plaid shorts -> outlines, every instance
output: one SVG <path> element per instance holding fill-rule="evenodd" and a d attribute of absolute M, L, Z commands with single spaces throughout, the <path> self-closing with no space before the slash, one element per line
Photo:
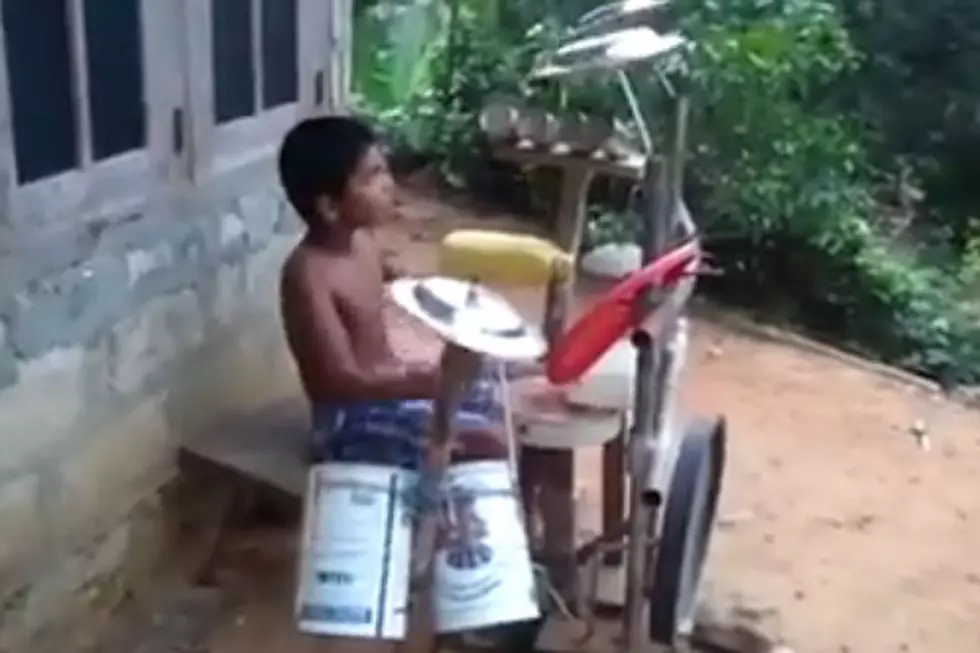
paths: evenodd
<path fill-rule="evenodd" d="M 312 455 L 314 463 L 331 461 L 388 465 L 414 470 L 420 468 L 434 403 L 429 400 L 386 400 L 349 404 L 314 404 L 312 411 Z M 487 365 L 479 377 L 474 381 L 456 413 L 454 423 L 456 430 L 490 428 L 503 422 L 502 390 L 495 365 Z"/>

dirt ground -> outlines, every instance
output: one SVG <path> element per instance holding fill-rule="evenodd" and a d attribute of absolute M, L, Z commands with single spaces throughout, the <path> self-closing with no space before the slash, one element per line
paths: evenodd
<path fill-rule="evenodd" d="M 729 423 L 729 457 L 720 522 L 711 555 L 706 597 L 716 610 L 733 614 L 801 653 L 977 653 L 980 643 L 980 413 L 933 397 L 927 391 L 876 375 L 834 359 L 700 321 L 696 325 L 684 392 L 684 406 L 693 413 L 724 413 Z M 234 606 L 213 632 L 207 649 L 212 653 L 297 653 L 324 649 L 324 644 L 293 634 L 290 615 L 294 575 L 290 532 L 255 533 L 232 546 L 220 579 Z M 440 204 L 413 203 L 407 227 L 389 235 L 400 258 L 418 273 L 430 268 L 432 252 L 427 236 L 461 224 L 459 216 Z M 910 429 L 919 421 L 925 424 L 931 436 L 931 451 L 920 449 Z M 599 492 L 597 477 L 582 479 L 591 503 Z M 397 339 L 408 349 L 418 343 L 400 326 Z M 526 308 L 537 301 L 526 296 L 514 298 Z"/>

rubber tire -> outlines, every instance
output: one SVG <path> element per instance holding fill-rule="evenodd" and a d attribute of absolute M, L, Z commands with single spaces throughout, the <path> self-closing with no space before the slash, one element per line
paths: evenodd
<path fill-rule="evenodd" d="M 723 418 L 712 419 L 699 418 L 692 421 L 685 429 L 667 494 L 659 545 L 653 566 L 654 576 L 649 596 L 649 636 L 654 643 L 673 647 L 681 636 L 689 634 L 681 631 L 692 625 L 697 606 L 698 590 L 712 535 L 722 483 L 726 457 L 727 429 Z"/>

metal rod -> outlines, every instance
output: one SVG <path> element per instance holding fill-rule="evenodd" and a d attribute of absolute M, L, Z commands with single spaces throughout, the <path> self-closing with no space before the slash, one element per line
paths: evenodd
<path fill-rule="evenodd" d="M 668 196 L 669 203 L 667 216 L 669 232 L 673 232 L 679 219 L 679 206 L 681 201 L 684 179 L 684 170 L 686 162 L 686 146 L 689 109 L 689 101 L 686 95 L 681 95 L 676 98 L 676 108 L 671 153 L 668 164 L 668 177 L 669 181 Z"/>
<path fill-rule="evenodd" d="M 545 301 L 545 309 L 543 321 L 543 331 L 549 350 L 561 334 L 565 324 L 568 309 L 567 304 L 570 293 L 565 280 L 559 278 L 555 275 L 552 275 L 546 288 Z"/>
<path fill-rule="evenodd" d="M 634 410 L 635 427 L 629 448 L 631 481 L 630 494 L 630 536 L 628 545 L 626 577 L 626 608 L 624 612 L 624 650 L 632 651 L 645 639 L 642 628 L 645 603 L 643 593 L 647 576 L 648 550 L 645 545 L 657 521 L 657 506 L 643 500 L 648 490 L 646 482 L 658 467 L 661 451 L 671 446 L 663 440 L 670 435 L 664 428 L 664 412 L 671 399 L 668 395 L 674 364 L 672 357 L 675 341 L 676 319 L 667 319 L 658 335 L 641 331 L 636 334 L 637 370 Z M 657 162 L 650 158 L 647 167 L 647 187 L 652 191 L 646 213 L 646 237 L 642 247 L 646 263 L 665 252 L 675 229 L 683 179 L 684 154 L 687 120 L 687 99 L 679 96 L 676 100 L 672 145 L 668 157 Z M 663 292 L 655 289 L 644 297 L 638 310 L 649 311 L 653 303 L 663 300 Z"/>
<path fill-rule="evenodd" d="M 648 124 L 647 119 L 642 110 L 640 102 L 634 86 L 628 75 L 625 71 L 620 70 L 617 76 L 620 86 L 625 96 L 631 113 L 636 124 L 643 147 L 648 158 L 654 156 L 654 145 Z"/>
<path fill-rule="evenodd" d="M 672 380 L 676 375 L 674 368 L 677 363 L 676 353 L 680 347 L 678 330 L 679 310 L 670 310 L 664 316 L 656 342 L 653 374 L 654 380 L 649 408 L 652 412 L 649 425 L 652 436 L 659 446 L 658 453 L 672 450 L 673 443 L 667 441 L 671 434 L 665 430 L 665 412 L 673 400 L 672 394 L 674 390 Z M 666 164 L 663 182 L 666 187 L 666 202 L 657 204 L 665 209 L 665 213 L 658 216 L 659 228 L 655 229 L 656 241 L 651 243 L 651 247 L 660 247 L 658 255 L 663 252 L 682 219 L 680 213 L 683 179 L 688 111 L 688 102 L 686 96 L 677 97 L 671 152 Z M 658 463 L 653 460 L 647 474 L 656 470 Z M 642 480 L 647 481 L 650 476 L 643 476 Z"/>
<path fill-rule="evenodd" d="M 688 342 L 688 320 L 681 316 L 673 324 L 672 332 L 667 335 L 668 339 L 663 351 L 663 357 L 658 376 L 664 389 L 660 396 L 655 418 L 654 427 L 658 442 L 661 446 L 658 450 L 658 461 L 648 469 L 648 475 L 641 484 L 648 490 L 663 490 L 669 476 L 668 472 L 676 456 L 678 444 L 675 422 L 676 418 L 677 392 L 686 357 Z"/>
<path fill-rule="evenodd" d="M 677 98 L 677 91 L 662 69 L 658 68 L 655 70 L 655 74 L 659 82 L 661 87 L 668 96 L 672 98 Z"/>
<path fill-rule="evenodd" d="M 626 560 L 626 593 L 623 619 L 624 651 L 633 651 L 643 639 L 642 634 L 643 612 L 645 605 L 643 594 L 646 575 L 646 543 L 655 511 L 644 504 L 643 497 L 645 489 L 641 481 L 648 477 L 650 468 L 655 464 L 656 456 L 653 448 L 656 444 L 653 428 L 654 411 L 651 402 L 655 390 L 654 386 L 656 365 L 654 341 L 644 335 L 637 342 L 637 360 L 638 370 L 636 382 L 635 415 L 634 429 L 628 444 L 631 483 L 629 495 L 629 533 Z"/>

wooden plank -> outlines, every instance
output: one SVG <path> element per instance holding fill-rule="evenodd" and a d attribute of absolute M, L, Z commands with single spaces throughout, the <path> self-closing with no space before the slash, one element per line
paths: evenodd
<path fill-rule="evenodd" d="M 309 410 L 306 401 L 298 397 L 268 405 L 260 410 L 221 425 L 209 435 L 185 444 L 182 448 L 182 455 L 191 457 L 228 471 L 256 483 L 274 488 L 299 499 L 304 493 L 309 460 Z"/>
<path fill-rule="evenodd" d="M 624 518 L 626 498 L 626 446 L 625 442 L 627 425 L 624 418 L 620 431 L 615 438 L 603 445 L 602 460 L 602 532 L 607 533 L 613 532 L 622 522 Z M 618 566 L 622 564 L 624 558 L 621 551 L 613 551 L 603 556 L 603 560 L 606 565 Z"/>
<path fill-rule="evenodd" d="M 643 178 L 646 158 L 641 155 L 619 160 L 601 159 L 583 155 L 555 153 L 547 149 L 524 149 L 511 146 L 496 146 L 494 150 L 494 156 L 499 159 L 520 165 L 560 167 L 564 169 L 584 169 L 594 174 L 639 181 Z"/>

